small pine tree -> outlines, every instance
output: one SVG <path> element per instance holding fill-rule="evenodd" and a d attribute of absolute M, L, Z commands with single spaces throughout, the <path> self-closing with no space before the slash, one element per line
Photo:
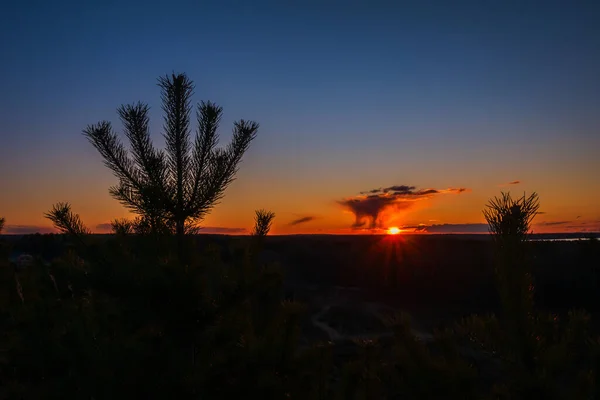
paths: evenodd
<path fill-rule="evenodd" d="M 484 317 L 474 316 L 464 319 L 456 325 L 456 333 L 468 338 L 477 353 L 499 363 L 492 379 L 491 398 L 528 398 L 551 399 L 575 398 L 579 399 L 590 398 L 595 389 L 595 363 L 598 356 L 597 347 L 590 339 L 588 329 L 590 316 L 584 312 L 570 311 L 563 322 L 558 315 L 540 312 L 534 308 L 534 287 L 528 266 L 527 251 L 531 223 L 539 208 L 538 194 L 513 200 L 510 195 L 503 193 L 501 198 L 493 198 L 484 211 L 496 248 L 496 268 L 497 284 L 502 303 L 502 318 L 494 316 Z"/>
<path fill-rule="evenodd" d="M 82 132 L 103 157 L 105 165 L 110 168 L 119 181 L 118 185 L 110 188 L 111 195 L 129 209 L 142 217 L 151 230 L 156 231 L 167 227 L 176 233 L 180 256 L 183 251 L 183 238 L 187 228 L 195 226 L 222 197 L 226 188 L 233 180 L 242 157 L 255 137 L 259 127 L 256 122 L 241 120 L 234 123 L 233 139 L 225 149 L 217 148 L 219 124 L 222 116 L 222 108 L 209 101 L 200 103 L 197 108 L 198 126 L 194 143 L 190 141 L 191 99 L 194 87 L 193 82 L 183 73 L 159 78 L 163 110 L 165 114 L 163 127 L 166 146 L 164 151 L 155 148 L 150 137 L 148 106 L 142 103 L 121 106 L 118 111 L 131 147 L 130 152 L 124 147 L 108 120 L 89 126 Z"/>
<path fill-rule="evenodd" d="M 526 253 L 532 219 L 536 216 L 540 205 L 538 195 L 534 192 L 530 196 L 512 200 L 510 193 L 503 193 L 500 198 L 496 197 L 490 201 L 483 212 L 496 246 L 496 257 L 497 261 L 496 272 L 498 287 L 503 306 L 504 320 L 510 333 L 509 338 L 515 340 L 513 344 L 523 358 L 523 363 L 533 369 L 532 339 L 529 335 L 531 314 L 533 310 L 533 284 Z"/>

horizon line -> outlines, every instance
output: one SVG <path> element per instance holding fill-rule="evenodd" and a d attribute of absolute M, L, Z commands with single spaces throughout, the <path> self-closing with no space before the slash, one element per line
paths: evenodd
<path fill-rule="evenodd" d="M 480 236 L 491 235 L 491 232 L 409 232 L 392 235 L 382 232 L 376 233 L 269 233 L 268 236 L 436 236 L 459 235 L 476 235 Z M 600 231 L 586 231 L 564 232 L 533 232 L 528 235 L 600 235 Z M 65 233 L 57 232 L 31 232 L 27 233 L 0 233 L 0 237 L 7 236 L 47 235 L 66 235 Z M 237 237 L 252 236 L 251 233 L 241 234 L 243 233 L 195 233 L 188 236 L 228 236 Z M 112 236 L 116 234 L 109 232 L 93 232 L 86 235 L 99 235 Z"/>

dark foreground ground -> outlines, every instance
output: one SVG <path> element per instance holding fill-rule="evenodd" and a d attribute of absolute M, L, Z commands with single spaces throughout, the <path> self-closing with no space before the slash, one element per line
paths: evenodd
<path fill-rule="evenodd" d="M 426 337 L 434 327 L 450 323 L 461 317 L 475 313 L 484 314 L 500 311 L 494 281 L 494 258 L 492 242 L 487 235 L 451 235 L 345 236 L 307 235 L 303 236 L 268 236 L 262 256 L 264 261 L 278 263 L 285 272 L 284 297 L 302 302 L 308 306 L 303 338 L 307 342 L 323 339 L 332 341 L 358 337 L 385 335 L 387 331 L 383 321 L 388 314 L 399 311 L 408 312 L 412 317 L 416 333 Z M 530 243 L 530 265 L 536 288 L 535 301 L 538 308 L 561 312 L 575 308 L 583 308 L 592 314 L 594 325 L 600 325 L 596 316 L 600 314 L 600 294 L 598 290 L 600 261 L 600 240 L 585 239 L 578 241 L 536 241 Z M 29 252 L 50 259 L 60 253 L 60 244 L 51 235 L 9 238 L 17 252 Z M 210 244 L 219 246 L 224 262 L 232 256 L 232 249 L 240 246 L 248 237 L 201 235 L 196 238 L 196 246 L 200 249 Z M 101 243 L 108 235 L 98 235 L 96 240 Z"/>
<path fill-rule="evenodd" d="M 359 334 L 366 329 L 382 329 L 374 315 L 399 310 L 411 313 L 416 329 L 428 333 L 433 327 L 449 323 L 461 317 L 474 313 L 485 314 L 499 311 L 499 302 L 494 281 L 494 255 L 492 242 L 481 237 L 432 235 L 428 236 L 331 236 L 273 237 L 266 244 L 265 259 L 278 261 L 285 268 L 287 294 L 312 305 L 319 318 L 328 319 L 343 332 Z M 530 242 L 530 263 L 535 285 L 535 299 L 537 308 L 562 312 L 575 308 L 584 308 L 593 315 L 596 323 L 600 314 L 600 294 L 598 290 L 600 261 L 600 241 L 594 240 L 576 241 Z"/>
<path fill-rule="evenodd" d="M 494 282 L 494 246 L 487 236 L 400 236 L 275 236 L 266 238 L 261 256 L 263 263 L 278 263 L 284 271 L 284 283 L 280 296 L 306 304 L 307 311 L 301 321 L 300 347 L 304 348 L 317 342 L 328 341 L 333 343 L 331 382 L 340 382 L 344 365 L 357 358 L 361 351 L 356 339 L 378 339 L 382 354 L 392 355 L 393 340 L 385 318 L 401 311 L 411 315 L 413 333 L 431 349 L 437 344 L 430 342 L 434 328 L 451 324 L 465 315 L 499 313 L 499 303 Z M 534 279 L 536 307 L 560 313 L 576 308 L 585 308 L 592 316 L 592 329 L 600 335 L 600 293 L 597 289 L 600 275 L 600 240 L 582 240 L 578 241 L 537 241 L 529 243 L 530 267 Z M 23 253 L 29 253 L 49 262 L 65 253 L 69 246 L 69 240 L 59 235 L 34 235 L 25 237 L 6 237 L 11 258 Z M 195 238 L 194 248 L 201 252 L 209 247 L 218 251 L 224 264 L 236 259 L 249 238 L 241 237 L 200 235 Z M 485 393 L 491 384 L 503 377 L 496 359 L 481 352 L 472 352 L 460 342 L 460 349 L 470 362 L 476 364 Z M 106 295 L 107 299 L 116 300 L 115 312 L 123 323 L 131 316 L 144 315 L 153 323 L 154 313 L 147 313 L 149 291 L 140 291 L 124 300 Z M 119 244 L 106 234 L 91 237 L 88 244 L 95 252 L 107 252 L 111 245 Z M 154 372 L 161 376 L 164 363 L 157 362 Z M 27 283 L 28 272 L 26 268 L 19 271 L 23 281 Z M 160 299 L 160 304 L 173 293 L 167 290 Z M 106 348 L 117 346 L 130 343 L 123 339 Z M 111 317 L 104 311 L 93 318 Z M 131 300 L 141 292 L 144 301 Z M 134 376 L 138 368 L 125 369 Z M 32 341 L 24 347 L 23 353 L 36 342 Z M 13 275 L 6 282 L 13 289 Z M 124 338 L 135 337 L 126 329 Z M 117 354 L 113 359 L 121 361 L 126 360 Z M 69 319 L 80 314 L 71 312 Z M 143 342 L 134 341 L 135 348 Z M 106 371 L 113 371 L 112 363 Z M 75 301 L 64 304 L 79 304 Z"/>

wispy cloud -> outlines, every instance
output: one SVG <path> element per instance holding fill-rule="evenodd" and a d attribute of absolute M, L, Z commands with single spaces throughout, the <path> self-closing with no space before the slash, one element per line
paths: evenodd
<path fill-rule="evenodd" d="M 247 234 L 248 232 L 249 231 L 245 228 L 237 228 L 217 227 L 201 227 L 200 229 L 200 233 L 209 234 Z"/>
<path fill-rule="evenodd" d="M 401 229 L 408 230 L 413 230 L 414 232 L 431 233 L 488 233 L 488 225 L 484 223 L 465 223 L 463 224 L 438 224 L 426 225 L 424 224 L 408 226 L 402 226 Z"/>
<path fill-rule="evenodd" d="M 411 208 L 418 201 L 431 198 L 441 194 L 457 194 L 469 190 L 465 188 L 431 189 L 417 189 L 416 186 L 404 185 L 395 185 L 390 187 L 381 188 L 360 192 L 360 195 L 348 198 L 338 201 L 338 204 L 353 213 L 355 217 L 355 221 L 352 226 L 354 228 L 366 228 L 373 229 L 381 227 L 380 214 L 388 209 L 398 210 L 405 210 Z"/>
<path fill-rule="evenodd" d="M 516 180 L 508 182 L 499 184 L 498 186 L 501 187 L 509 186 L 513 185 L 517 185 L 521 183 L 523 183 L 519 180 Z"/>
<path fill-rule="evenodd" d="M 562 232 L 600 232 L 600 220 L 584 220 L 575 218 L 576 219 L 568 221 L 546 221 L 538 223 L 534 223 L 534 228 L 538 227 L 537 228 L 543 231 L 547 231 L 549 228 L 553 231 L 559 230 Z"/>
<path fill-rule="evenodd" d="M 293 226 L 309 222 L 314 220 L 317 218 L 314 216 L 305 216 L 294 220 L 287 224 L 290 226 Z"/>
<path fill-rule="evenodd" d="M 407 231 L 411 231 L 417 233 L 488 233 L 488 225 L 484 223 L 469 223 L 449 224 L 429 224 L 409 225 L 401 226 L 400 228 Z M 573 220 L 574 221 L 546 221 L 533 224 L 534 232 L 556 232 L 557 228 L 561 232 L 600 232 L 600 221 L 585 221 L 585 222 Z"/>
<path fill-rule="evenodd" d="M 568 224 L 573 222 L 575 221 L 543 221 L 545 222 L 540 222 L 535 225 L 547 226 L 551 226 L 562 225 Z"/>

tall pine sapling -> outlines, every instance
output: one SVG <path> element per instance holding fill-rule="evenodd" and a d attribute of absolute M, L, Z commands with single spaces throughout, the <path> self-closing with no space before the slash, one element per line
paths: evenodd
<path fill-rule="evenodd" d="M 199 103 L 196 112 L 198 123 L 195 140 L 191 142 L 191 99 L 194 87 L 193 82 L 183 73 L 159 78 L 164 115 L 163 134 L 166 144 L 165 151 L 155 148 L 150 137 L 148 105 L 140 103 L 118 107 L 118 113 L 125 129 L 125 134 L 130 143 L 131 150 L 126 149 L 108 121 L 88 126 L 83 133 L 103 157 L 105 165 L 110 168 L 119 181 L 118 185 L 110 188 L 111 195 L 134 213 L 143 217 L 153 231 L 162 226 L 169 226 L 177 236 L 179 256 L 183 253 L 183 238 L 187 229 L 195 227 L 222 197 L 226 188 L 233 180 L 242 157 L 255 137 L 259 127 L 257 122 L 241 120 L 234 122 L 233 139 L 226 148 L 217 148 L 218 136 L 217 132 L 222 115 L 222 108 L 209 101 Z"/>
<path fill-rule="evenodd" d="M 533 368 L 533 358 L 531 338 L 531 314 L 533 310 L 533 285 L 526 257 L 526 242 L 529 238 L 531 222 L 537 214 L 539 207 L 539 196 L 534 192 L 528 197 L 513 199 L 509 193 L 503 193 L 500 198 L 496 197 L 489 202 L 483 212 L 496 246 L 496 255 L 498 263 L 496 270 L 499 291 L 503 306 L 504 318 L 509 335 L 522 358 L 522 362 L 529 368 Z"/>

